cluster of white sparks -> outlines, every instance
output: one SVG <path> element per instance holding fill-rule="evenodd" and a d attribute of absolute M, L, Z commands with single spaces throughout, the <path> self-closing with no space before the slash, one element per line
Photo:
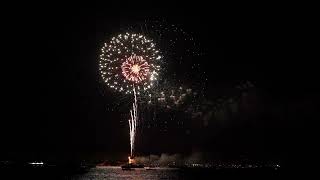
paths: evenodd
<path fill-rule="evenodd" d="M 126 33 L 113 37 L 109 43 L 105 43 L 101 50 L 99 66 L 100 73 L 105 83 L 111 88 L 126 94 L 134 94 L 134 102 L 130 111 L 129 128 L 131 153 L 131 157 L 133 157 L 135 138 L 138 120 L 137 94 L 141 91 L 146 91 L 152 87 L 154 82 L 158 78 L 158 74 L 162 57 L 160 54 L 159 50 L 157 50 L 153 41 L 140 34 Z"/>
<path fill-rule="evenodd" d="M 143 35 L 139 34 L 124 33 L 114 37 L 112 37 L 110 43 L 105 43 L 101 50 L 99 66 L 100 73 L 104 82 L 111 88 L 117 91 L 122 92 L 126 94 L 132 94 L 133 90 L 132 86 L 134 85 L 136 89 L 138 95 L 140 91 L 145 91 L 149 89 L 154 85 L 154 81 L 157 80 L 160 69 L 160 65 L 162 57 L 154 42 Z"/>

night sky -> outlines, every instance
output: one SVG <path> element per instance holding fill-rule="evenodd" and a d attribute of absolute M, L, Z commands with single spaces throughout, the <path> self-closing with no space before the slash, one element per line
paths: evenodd
<path fill-rule="evenodd" d="M 9 79 L 4 94 L 5 114 L 1 119 L 1 143 L 2 159 L 20 157 L 27 158 L 48 158 L 81 157 L 90 158 L 94 157 L 123 158 L 130 152 L 127 120 L 123 119 L 123 114 L 128 113 L 124 108 L 111 107 L 117 102 L 117 94 L 113 93 L 102 81 L 98 69 L 98 56 L 103 42 L 121 27 L 148 19 L 161 18 L 172 24 L 178 24 L 186 31 L 192 33 L 201 45 L 200 49 L 205 52 L 204 56 L 196 60 L 188 58 L 182 68 L 176 68 L 177 75 L 185 73 L 187 66 L 196 62 L 201 70 L 206 72 L 207 82 L 205 95 L 208 101 L 214 101 L 215 97 L 239 97 L 239 112 L 219 121 L 211 120 L 205 127 L 199 119 L 186 118 L 187 127 L 177 130 L 176 124 L 170 125 L 165 132 L 146 128 L 138 135 L 137 146 L 137 153 L 143 154 L 210 152 L 217 158 L 238 158 L 244 156 L 260 159 L 288 159 L 303 148 L 295 143 L 304 142 L 305 134 L 304 125 L 315 118 L 318 93 L 316 85 L 317 79 L 317 68 L 302 52 L 306 46 L 301 43 L 301 37 L 297 35 L 297 21 L 301 21 L 298 16 L 278 9 L 258 8 L 254 10 L 212 7 L 208 5 L 176 5 L 159 7 L 155 5 L 151 8 L 142 5 L 124 6 L 113 4 L 74 5 L 68 4 L 36 5 L 19 6 L 8 20 L 8 32 L 4 34 L 8 49 L 3 59 L 9 65 L 3 65 L 4 77 Z M 236 86 L 249 82 L 255 86 L 247 90 L 237 90 Z M 183 121 L 181 114 L 175 121 Z M 166 114 L 171 112 L 162 112 L 164 118 L 168 118 Z"/>

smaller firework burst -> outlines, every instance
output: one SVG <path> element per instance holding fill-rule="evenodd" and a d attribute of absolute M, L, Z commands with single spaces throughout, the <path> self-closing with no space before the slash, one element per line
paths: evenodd
<path fill-rule="evenodd" d="M 126 61 L 122 63 L 121 67 L 123 76 L 129 81 L 130 81 L 136 84 L 141 82 L 145 80 L 150 74 L 150 67 L 147 61 L 142 58 L 144 57 L 140 56 L 132 55 L 134 56 L 130 56 Z"/>

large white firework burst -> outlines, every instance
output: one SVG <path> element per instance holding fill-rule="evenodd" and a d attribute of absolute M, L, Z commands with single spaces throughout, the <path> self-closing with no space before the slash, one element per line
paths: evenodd
<path fill-rule="evenodd" d="M 137 91 L 137 93 L 150 89 L 158 78 L 160 67 L 162 57 L 154 42 L 152 40 L 141 34 L 128 33 L 124 33 L 111 38 L 110 42 L 104 44 L 101 50 L 99 68 L 102 78 L 110 88 L 114 89 L 120 92 L 129 93 L 133 93 L 133 86 Z"/>

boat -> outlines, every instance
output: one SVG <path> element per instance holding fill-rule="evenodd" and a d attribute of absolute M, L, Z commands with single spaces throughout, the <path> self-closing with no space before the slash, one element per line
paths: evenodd
<path fill-rule="evenodd" d="M 140 164 L 128 164 L 121 166 L 122 170 L 133 170 L 139 168 L 144 168 L 144 165 Z"/>
<path fill-rule="evenodd" d="M 155 168 L 147 167 L 146 170 L 157 170 Z"/>

